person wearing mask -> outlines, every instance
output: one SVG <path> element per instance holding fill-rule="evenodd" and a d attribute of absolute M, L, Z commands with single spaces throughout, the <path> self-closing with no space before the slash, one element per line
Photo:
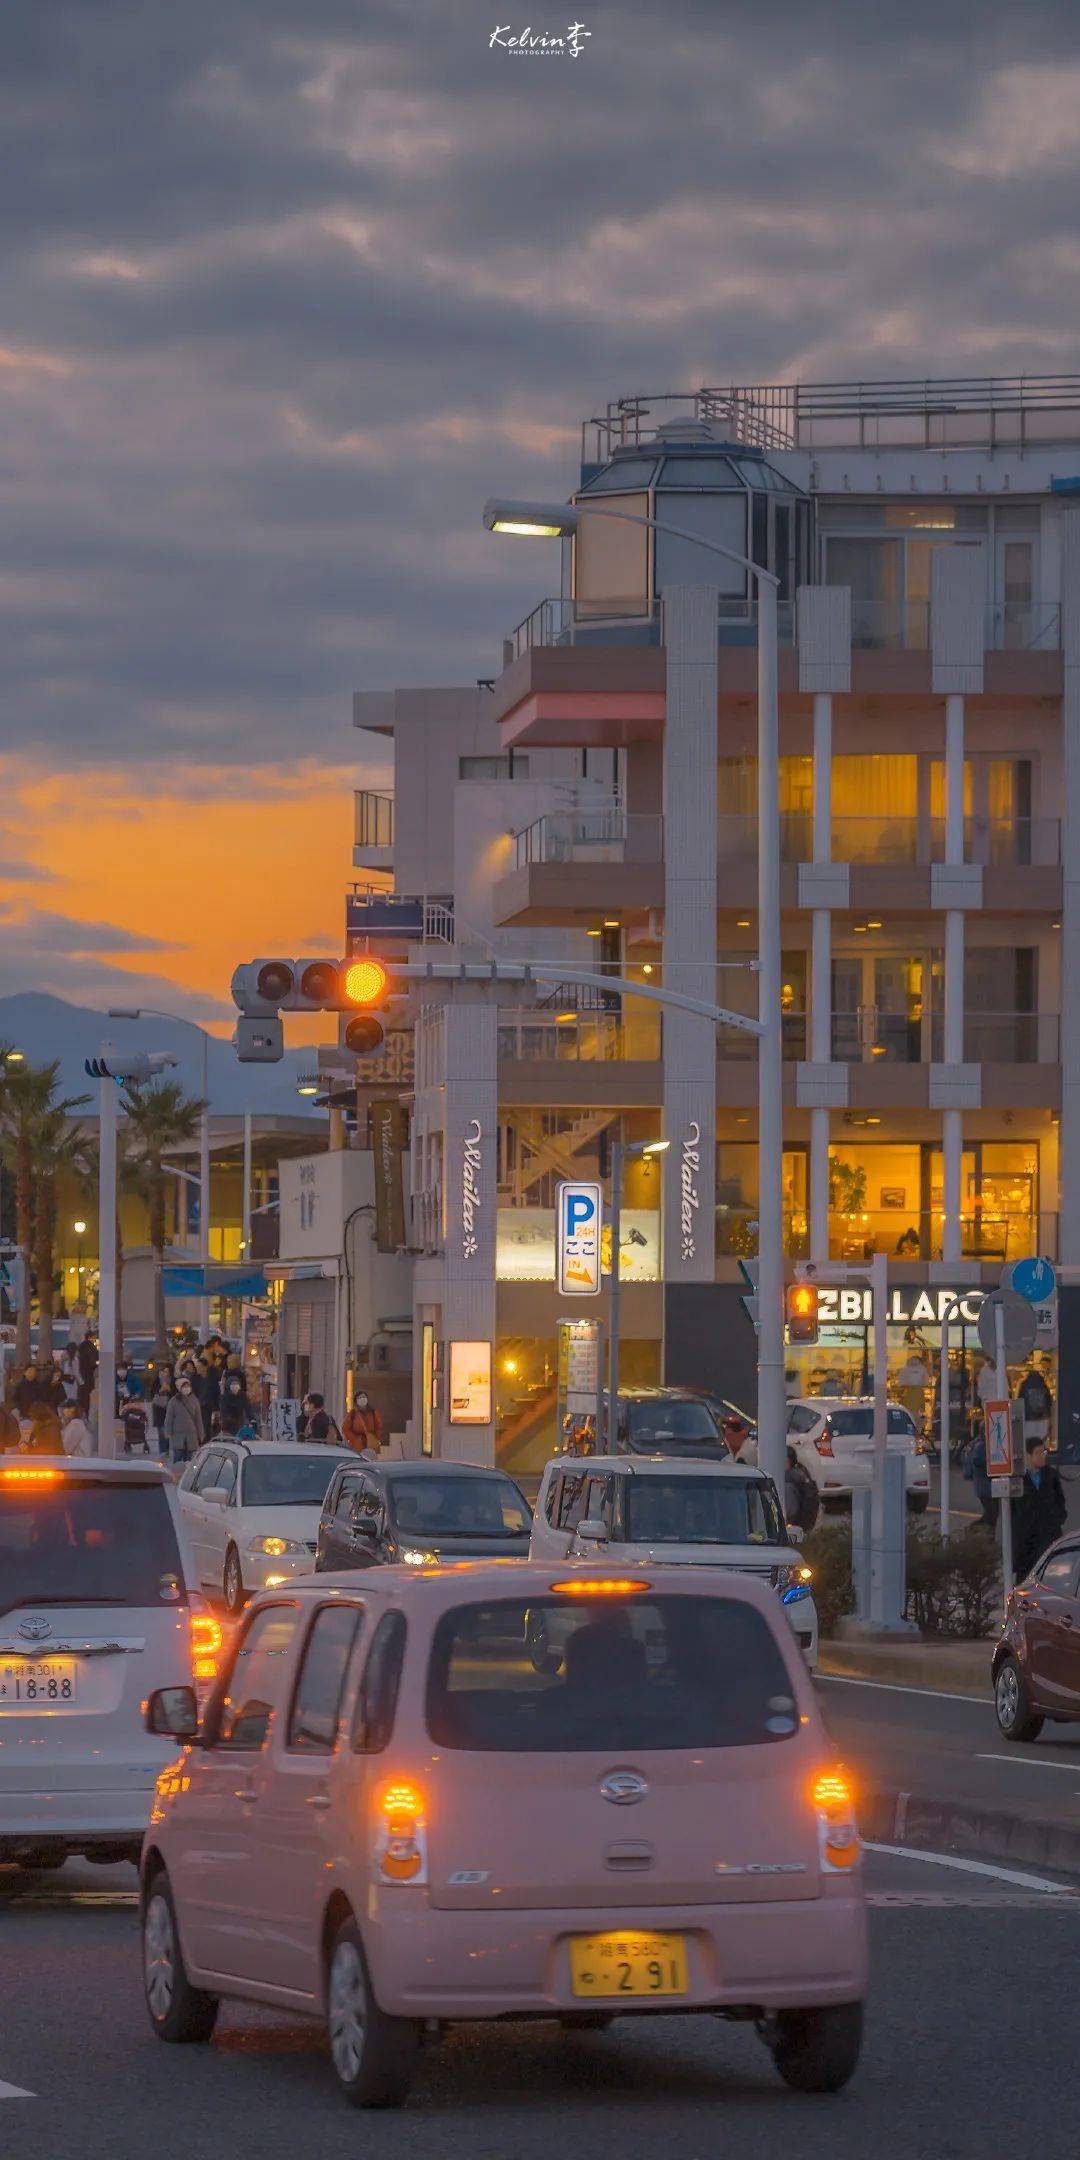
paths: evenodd
<path fill-rule="evenodd" d="M 1012 1504 L 1013 1526 L 1014 1570 L 1017 1582 L 1023 1581 L 1049 1546 L 1060 1536 L 1065 1524 L 1068 1507 L 1058 1470 L 1049 1462 L 1045 1437 L 1034 1436 L 1026 1440 L 1026 1465 L 1022 1493 Z"/>
<path fill-rule="evenodd" d="M 383 1441 L 383 1421 L 377 1409 L 364 1389 L 360 1389 L 355 1396 L 353 1403 L 346 1415 L 342 1429 L 345 1442 L 358 1452 L 380 1451 Z"/>
<path fill-rule="evenodd" d="M 171 1367 L 164 1363 L 158 1371 L 150 1401 L 150 1408 L 159 1455 L 167 1456 L 169 1451 L 164 1432 L 165 1414 L 175 1391 Z"/>
<path fill-rule="evenodd" d="M 187 1463 L 203 1444 L 206 1435 L 200 1403 L 194 1391 L 192 1380 L 182 1372 L 177 1392 L 170 1399 L 166 1408 L 163 1424 L 163 1432 L 172 1462 L 176 1464 Z"/>
<path fill-rule="evenodd" d="M 227 1372 L 222 1385 L 218 1413 L 220 1430 L 225 1434 L 236 1435 L 240 1426 L 250 1415 L 250 1408 L 242 1372 Z"/>
<path fill-rule="evenodd" d="M 118 1363 L 116 1370 L 116 1412 L 119 1416 L 124 1398 L 131 1396 L 143 1398 L 144 1390 L 141 1378 L 125 1358 Z"/>
<path fill-rule="evenodd" d="M 308 1442 L 318 1442 L 340 1446 L 342 1438 L 340 1431 L 332 1417 L 326 1409 L 323 1394 L 309 1391 L 302 1404 L 303 1422 L 299 1437 Z"/>
<path fill-rule="evenodd" d="M 94 1454 L 93 1436 L 80 1407 L 75 1403 L 67 1403 L 61 1411 L 60 1416 L 61 1439 L 64 1452 L 72 1457 L 88 1457 Z"/>
<path fill-rule="evenodd" d="M 820 1496 L 815 1480 L 800 1462 L 794 1449 L 789 1446 L 786 1451 L 785 1487 L 785 1520 L 806 1534 L 814 1528 L 820 1508 Z"/>

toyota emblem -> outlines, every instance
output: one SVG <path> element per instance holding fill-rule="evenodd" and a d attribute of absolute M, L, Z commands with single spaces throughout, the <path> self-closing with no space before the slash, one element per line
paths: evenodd
<path fill-rule="evenodd" d="M 52 1625 L 48 1619 L 38 1616 L 33 1616 L 18 1622 L 18 1634 L 29 1641 L 42 1641 L 52 1633 Z"/>
<path fill-rule="evenodd" d="M 608 1802 L 619 1805 L 632 1805 L 644 1799 L 648 1792 L 647 1782 L 639 1775 L 629 1770 L 618 1770 L 610 1773 L 601 1781 L 600 1793 Z"/>

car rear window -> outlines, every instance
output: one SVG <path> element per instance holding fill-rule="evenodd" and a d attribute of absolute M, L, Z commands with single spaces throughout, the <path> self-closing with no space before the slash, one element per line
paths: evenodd
<path fill-rule="evenodd" d="M 652 1442 L 659 1446 L 679 1440 L 690 1440 L 714 1444 L 720 1452 L 726 1449 L 715 1420 L 705 1404 L 698 1401 L 660 1399 L 632 1400 L 628 1405 L 628 1429 L 630 1440 Z"/>
<path fill-rule="evenodd" d="M 773 1488 L 761 1480 L 673 1475 L 626 1477 L 625 1482 L 626 1539 L 632 1543 L 711 1543 L 733 1545 L 787 1544 L 786 1533 Z"/>
<path fill-rule="evenodd" d="M 528 1537 L 531 1521 L 529 1508 L 512 1480 L 499 1474 L 461 1477 L 433 1474 L 388 1480 L 391 1515 L 397 1528 L 412 1535 L 502 1539 L 508 1536 Z"/>
<path fill-rule="evenodd" d="M 432 1741 L 445 1748 L 499 1753 L 629 1752 L 774 1744 L 797 1731 L 798 1715 L 784 1658 L 764 1616 L 751 1606 L 729 1597 L 641 1595 L 619 1598 L 549 1597 L 527 1603 L 512 1599 L 457 1607 L 442 1615 L 433 1638 L 427 1688 L 427 1724 Z"/>
<path fill-rule="evenodd" d="M 37 1488 L 13 1483 L 7 1490 L 0 1474 L 0 1613 L 33 1602 L 73 1604 L 98 1601 L 127 1606 L 147 1606 L 184 1601 L 184 1585 L 176 1534 L 163 1486 L 86 1480 L 61 1472 L 58 1482 Z"/>
<path fill-rule="evenodd" d="M 834 1435 L 842 1437 L 865 1437 L 873 1434 L 873 1406 L 862 1408 L 832 1410 L 828 1411 L 828 1421 Z M 916 1431 L 909 1412 L 898 1406 L 889 1406 L 887 1418 L 887 1429 L 889 1433 L 911 1435 Z"/>
<path fill-rule="evenodd" d="M 283 1448 L 275 1453 L 248 1457 L 244 1463 L 242 1483 L 242 1505 L 246 1507 L 305 1506 L 321 1508 L 339 1459 L 326 1450 L 301 1453 Z"/>

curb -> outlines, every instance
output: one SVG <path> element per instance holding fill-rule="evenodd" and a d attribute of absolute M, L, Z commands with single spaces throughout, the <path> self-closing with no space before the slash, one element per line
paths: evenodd
<path fill-rule="evenodd" d="M 1014 1860 L 1063 1872 L 1080 1873 L 1080 1826 L 1012 1815 L 1006 1811 L 899 1791 L 878 1790 L 868 1793 L 859 1806 L 860 1826 L 869 1841 L 959 1852 L 965 1856 L 984 1854 L 998 1860 Z"/>
<path fill-rule="evenodd" d="M 974 1700 L 992 1701 L 989 1671 L 993 1642 L 963 1646 L 967 1654 L 953 1659 L 932 1648 L 887 1647 L 881 1644 L 854 1645 L 830 1640 L 820 1646 L 817 1671 L 820 1676 L 856 1679 L 969 1696 Z"/>

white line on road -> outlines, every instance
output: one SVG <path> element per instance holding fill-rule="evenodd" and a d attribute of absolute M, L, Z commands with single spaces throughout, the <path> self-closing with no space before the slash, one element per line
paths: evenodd
<path fill-rule="evenodd" d="M 1080 1759 L 1069 1761 L 1035 1758 L 1014 1753 L 978 1753 L 974 1759 L 1007 1763 L 1014 1766 L 1047 1768 L 1069 1771 L 1074 1775 L 1080 1774 Z"/>
<path fill-rule="evenodd" d="M 0 2081 L 0 2101 L 10 2099 L 36 2097 L 31 2093 L 24 2089 Z"/>
<path fill-rule="evenodd" d="M 913 1686 L 905 1683 L 886 1683 L 854 1676 L 826 1673 L 818 1671 L 815 1676 L 818 1682 L 834 1685 L 860 1687 L 953 1702 L 961 1702 L 973 1705 L 989 1706 L 992 1701 L 991 1695 L 977 1696 Z"/>
<path fill-rule="evenodd" d="M 1009 1883 L 1019 1888 L 1070 1898 L 1078 1894 L 1067 1885 L 1049 1879 L 985 1862 L 901 1846 L 867 1841 L 865 1850 L 893 1857 L 908 1859 Z"/>

